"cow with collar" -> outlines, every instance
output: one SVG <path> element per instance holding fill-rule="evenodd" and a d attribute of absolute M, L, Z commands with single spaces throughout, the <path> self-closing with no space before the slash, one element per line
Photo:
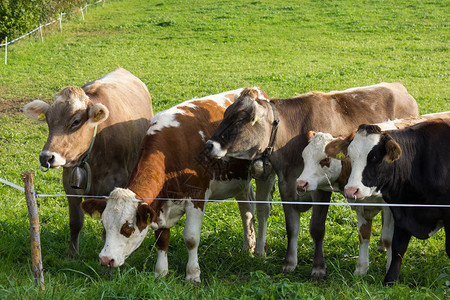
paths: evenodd
<path fill-rule="evenodd" d="M 345 190 L 352 168 L 351 162 L 350 158 L 346 155 L 348 146 L 353 139 L 355 131 L 344 137 L 335 138 L 331 134 L 312 131 L 308 133 L 308 144 L 303 151 L 302 155 L 305 166 L 302 173 L 297 180 L 297 187 L 299 191 L 312 191 L 318 189 L 328 191 L 337 191 L 345 196 Z M 354 206 L 350 205 L 352 209 L 356 211 L 358 222 L 358 227 L 360 242 L 360 252 L 354 275 L 362 275 L 366 274 L 369 267 L 368 251 L 373 217 L 382 211 L 383 219 L 379 249 L 381 252 L 385 247 L 387 251 L 387 255 L 386 272 L 389 268 L 391 257 L 391 244 L 394 227 L 394 221 L 391 211 L 388 207 L 372 206 Z M 437 118 L 450 117 L 450 112 L 443 112 L 424 115 L 403 119 L 396 119 L 381 123 L 375 124 L 384 130 L 392 130 L 401 129 L 428 120 L 432 120 Z M 346 200 L 350 203 L 385 203 L 380 194 L 377 194 L 367 198 L 355 200 L 354 195 L 349 195 Z"/>
<path fill-rule="evenodd" d="M 63 186 L 67 195 L 107 195 L 116 187 L 124 187 L 138 158 L 139 146 L 153 115 L 151 97 L 145 84 L 139 79 L 128 71 L 120 67 L 100 78 L 86 84 L 82 87 L 69 86 L 61 90 L 55 97 L 55 101 L 51 104 L 36 99 L 24 106 L 24 113 L 33 120 L 47 123 L 49 130 L 47 141 L 39 155 L 41 167 L 44 171 L 55 168 L 63 167 Z M 78 254 L 79 244 L 79 235 L 84 223 L 84 214 L 80 207 L 82 197 L 68 196 L 69 213 L 70 240 L 66 256 L 72 257 Z"/>
<path fill-rule="evenodd" d="M 282 202 L 308 201 L 329 202 L 331 192 L 318 190 L 310 193 L 297 193 L 296 180 L 303 170 L 304 162 L 299 154 L 308 143 L 307 135 L 310 130 L 327 132 L 335 136 L 346 134 L 362 123 L 375 123 L 390 119 L 411 117 L 419 114 L 415 100 L 400 83 L 381 83 L 372 86 L 349 89 L 345 91 L 325 93 L 313 92 L 287 99 L 270 99 L 258 88 L 246 88 L 237 99 L 226 111 L 223 120 L 212 137 L 205 145 L 205 151 L 216 158 L 233 157 L 243 159 L 262 159 L 268 170 L 274 170 L 267 180 L 273 182 L 274 172 L 278 177 L 278 184 Z M 310 209 L 312 205 L 282 204 L 285 214 L 288 244 L 286 257 L 281 270 L 284 272 L 293 271 L 297 264 L 297 245 L 300 213 Z M 323 251 L 323 240 L 325 232 L 325 222 L 328 209 L 327 205 L 316 205 L 313 209 L 310 225 L 310 233 L 314 241 L 313 278 L 321 278 L 326 275 Z"/>
<path fill-rule="evenodd" d="M 200 233 L 205 207 L 205 199 L 224 199 L 232 197 L 242 200 L 254 199 L 249 172 L 249 161 L 231 158 L 227 160 L 215 160 L 204 154 L 203 147 L 221 121 L 226 108 L 236 99 L 242 89 L 186 101 L 158 114 L 153 118 L 142 143 L 138 161 L 125 189 L 116 188 L 107 199 L 87 199 L 82 204 L 83 209 L 90 214 L 100 213 L 106 232 L 105 244 L 99 255 L 101 264 L 110 267 L 116 267 L 122 265 L 127 257 L 142 243 L 149 229 L 154 229 L 158 254 L 155 270 L 156 274 L 165 275 L 168 271 L 167 255 L 170 236 L 170 229 L 186 213 L 186 223 L 184 229 L 184 239 L 189 255 L 186 271 L 186 279 L 195 283 L 200 283 L 200 269 L 198 261 L 198 248 L 200 240 Z M 244 250 L 251 250 L 255 249 L 254 208 L 253 203 L 239 203 L 244 230 Z M 264 233 L 269 211 L 265 211 L 265 215 L 259 215 L 260 234 Z"/>
<path fill-rule="evenodd" d="M 391 284 L 398 280 L 402 259 L 406 251 L 411 235 L 421 239 L 427 239 L 443 226 L 446 233 L 446 252 L 450 258 L 450 240 L 448 236 L 450 229 L 450 209 L 438 205 L 450 205 L 450 118 L 438 119 L 440 118 L 419 123 L 401 130 L 382 131 L 381 127 L 374 125 L 361 125 L 358 130 L 353 140 L 348 147 L 348 155 L 357 167 L 352 170 L 351 178 L 345 188 L 347 195 L 358 198 L 370 197 L 375 193 L 380 192 L 387 203 L 394 204 L 409 204 L 417 206 L 407 207 L 391 206 L 395 222 L 392 246 L 392 262 L 384 280 L 384 284 Z"/>

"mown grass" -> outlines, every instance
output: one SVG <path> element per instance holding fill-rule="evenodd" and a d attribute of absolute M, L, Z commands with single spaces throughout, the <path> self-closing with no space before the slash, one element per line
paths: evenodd
<path fill-rule="evenodd" d="M 260 86 L 272 97 L 285 97 L 313 90 L 336 90 L 388 81 L 402 81 L 417 100 L 421 114 L 450 110 L 449 89 L 448 2 L 444 1 L 322 1 L 162 1 L 129 0 L 125 1 L 107 1 L 105 6 L 90 7 L 85 22 L 76 16 L 63 24 L 63 34 L 56 29 L 46 33 L 44 43 L 33 37 L 10 46 L 8 66 L 0 65 L 0 111 L 5 107 L 18 107 L 27 101 L 37 98 L 49 100 L 65 85 L 80 85 L 107 73 L 119 65 L 131 71 L 146 83 L 152 95 L 155 112 L 190 98 L 212 94 L 244 86 Z M 365 299 L 412 298 L 447 299 L 450 293 L 450 264 L 445 252 L 443 230 L 427 241 L 412 240 L 405 258 L 399 283 L 390 289 L 383 286 L 385 254 L 376 253 L 380 221 L 377 216 L 370 254 L 371 267 L 367 276 L 361 278 L 352 276 L 358 253 L 357 221 L 354 213 L 347 207 L 330 207 L 325 244 L 328 278 L 321 282 L 309 281 L 313 251 L 308 229 L 310 212 L 302 215 L 298 250 L 299 264 L 294 273 L 285 275 L 278 273 L 287 248 L 282 207 L 274 203 L 269 225 L 267 259 L 256 258 L 241 251 L 242 232 L 236 203 L 210 203 L 207 207 L 199 252 L 203 283 L 198 288 L 184 281 L 187 254 L 182 238 L 184 218 L 173 228 L 169 254 L 170 274 L 166 279 L 154 278 L 153 271 L 155 261 L 154 238 L 151 234 L 121 268 L 110 274 L 103 274 L 97 256 L 102 246 L 100 221 L 87 218 L 80 242 L 80 256 L 75 260 L 66 260 L 64 256 L 68 241 L 68 221 L 67 204 L 64 197 L 39 198 L 42 248 L 45 272 L 46 290 L 42 292 L 35 288 L 30 268 L 28 220 L 24 194 L 0 183 L 0 298 L 77 298 L 243 298 Z M 40 173 L 37 156 L 46 139 L 47 127 L 34 123 L 12 109 L 0 115 L 0 177 L 21 185 L 20 173 L 25 170 L 35 171 L 36 191 L 51 194 L 64 192 L 60 182 L 61 170 Z"/>

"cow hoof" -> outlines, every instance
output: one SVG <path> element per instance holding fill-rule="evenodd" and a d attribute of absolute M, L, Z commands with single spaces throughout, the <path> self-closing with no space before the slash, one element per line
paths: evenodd
<path fill-rule="evenodd" d="M 255 250 L 254 254 L 256 254 L 254 255 L 260 257 L 265 258 L 266 256 L 266 251 L 262 250 L 264 251 L 261 251 Z"/>
<path fill-rule="evenodd" d="M 66 255 L 65 255 L 67 260 L 74 260 L 78 255 L 79 254 L 78 251 L 73 251 L 75 250 L 68 249 L 66 253 Z"/>
<path fill-rule="evenodd" d="M 361 267 L 357 267 L 354 272 L 353 275 L 356 276 L 364 276 L 366 275 L 368 271 L 368 267 L 366 268 Z"/>
<path fill-rule="evenodd" d="M 326 273 L 325 269 L 313 269 L 311 276 L 312 280 L 321 280 L 326 279 Z"/>
<path fill-rule="evenodd" d="M 382 245 L 380 245 L 377 249 L 378 252 L 381 253 L 385 252 L 388 250 Z"/>
<path fill-rule="evenodd" d="M 198 286 L 202 283 L 201 282 L 200 276 L 187 275 L 186 277 L 186 281 L 187 281 L 191 282 L 194 286 Z"/>
<path fill-rule="evenodd" d="M 284 273 L 289 273 L 294 271 L 296 267 L 296 265 L 292 266 L 293 265 L 283 265 L 281 269 L 281 272 Z"/>

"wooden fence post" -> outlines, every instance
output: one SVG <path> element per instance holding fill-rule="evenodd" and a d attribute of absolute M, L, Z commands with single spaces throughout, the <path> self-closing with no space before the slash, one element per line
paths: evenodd
<path fill-rule="evenodd" d="M 39 284 L 42 290 L 45 290 L 44 281 L 43 267 L 41 253 L 40 234 L 40 230 L 39 219 L 36 201 L 33 178 L 33 173 L 28 171 L 24 171 L 21 175 L 24 181 L 25 186 L 25 193 L 28 210 L 29 219 L 30 223 L 30 239 L 31 245 L 32 267 L 33 274 L 35 278 L 37 284 Z"/>
<path fill-rule="evenodd" d="M 39 27 L 40 37 L 42 44 L 43 42 L 43 37 L 42 30 L 42 26 L 40 23 Z"/>
<path fill-rule="evenodd" d="M 5 65 L 7 65 L 7 51 L 8 43 L 8 39 L 9 38 L 5 37 Z"/>

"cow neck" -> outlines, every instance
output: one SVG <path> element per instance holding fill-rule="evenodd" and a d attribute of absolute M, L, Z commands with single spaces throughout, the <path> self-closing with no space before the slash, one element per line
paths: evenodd
<path fill-rule="evenodd" d="M 148 149 L 141 152 L 140 157 L 130 177 L 127 188 L 134 192 L 140 199 L 150 205 L 159 195 L 163 188 L 165 176 L 165 156 L 160 151 L 154 152 Z M 143 144 L 146 143 L 144 139 Z"/>
<path fill-rule="evenodd" d="M 83 158 L 79 166 L 82 167 L 83 167 L 84 164 L 87 163 L 87 159 L 88 159 L 92 150 L 96 137 L 97 133 L 98 125 L 96 124 L 94 128 L 94 131 L 92 140 L 90 144 L 90 146 L 87 152 Z"/>
<path fill-rule="evenodd" d="M 268 146 L 264 151 L 262 155 L 263 158 L 267 158 L 272 154 L 274 145 L 276 140 L 277 131 L 278 131 L 279 120 L 277 110 L 275 105 L 272 101 L 268 102 L 270 103 L 272 109 L 274 121 L 272 123 L 272 128 Z"/>

